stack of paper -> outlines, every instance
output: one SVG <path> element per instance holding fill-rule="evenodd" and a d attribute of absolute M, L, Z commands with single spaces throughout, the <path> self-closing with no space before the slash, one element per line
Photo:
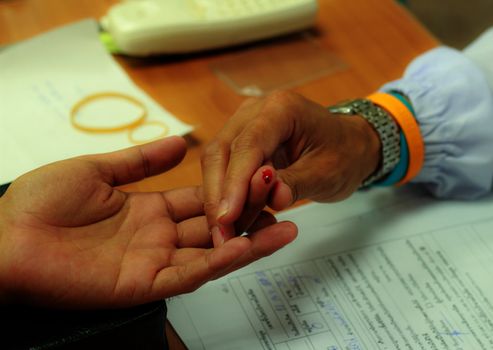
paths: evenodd
<path fill-rule="evenodd" d="M 493 198 L 470 203 L 448 202 L 399 194 L 386 190 L 374 190 L 357 194 L 347 201 L 336 204 L 311 204 L 284 214 L 279 218 L 292 220 L 298 224 L 301 233 L 295 242 L 271 256 L 221 279 L 210 283 L 193 293 L 173 298 L 168 303 L 168 317 L 189 349 L 225 350 L 238 349 L 314 350 L 407 349 L 425 350 L 468 349 L 493 349 Z"/>

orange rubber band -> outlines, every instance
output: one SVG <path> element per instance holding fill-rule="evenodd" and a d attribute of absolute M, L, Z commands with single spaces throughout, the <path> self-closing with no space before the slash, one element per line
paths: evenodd
<path fill-rule="evenodd" d="M 130 96 L 116 92 L 106 92 L 102 93 L 98 93 L 87 96 L 73 105 L 70 112 L 70 120 L 73 127 L 82 131 L 94 133 L 107 133 L 120 131 L 137 127 L 144 122 L 147 116 L 147 109 L 142 102 Z M 141 108 L 142 111 L 135 121 L 114 127 L 93 127 L 80 124 L 77 120 L 77 115 L 81 107 L 95 100 L 102 99 L 107 98 L 116 98 L 123 99 Z"/>
<path fill-rule="evenodd" d="M 386 110 L 396 121 L 406 138 L 409 149 L 409 163 L 407 171 L 405 175 L 396 185 L 402 185 L 408 182 L 418 174 L 424 163 L 424 144 L 418 124 L 411 112 L 399 99 L 389 94 L 379 92 L 370 95 L 367 98 L 380 107 Z"/>
<path fill-rule="evenodd" d="M 129 141 L 135 144 L 141 144 L 156 140 L 166 136 L 169 132 L 169 128 L 165 123 L 160 121 L 155 120 L 153 121 L 148 121 L 141 124 L 129 130 L 128 135 L 128 137 Z M 142 140 L 137 139 L 134 137 L 134 133 L 137 129 L 147 125 L 156 125 L 162 128 L 162 132 L 157 136 L 154 137 L 150 139 Z"/>

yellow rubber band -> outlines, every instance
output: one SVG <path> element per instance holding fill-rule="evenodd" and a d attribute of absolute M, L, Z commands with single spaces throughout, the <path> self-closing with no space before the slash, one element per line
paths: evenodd
<path fill-rule="evenodd" d="M 167 135 L 169 131 L 169 127 L 164 123 L 160 121 L 147 121 L 129 130 L 128 135 L 129 141 L 136 144 L 141 144 L 156 140 L 163 137 Z M 161 127 L 162 127 L 163 131 L 157 136 L 150 139 L 143 140 L 139 140 L 135 138 L 134 139 L 133 133 L 141 127 L 145 126 L 147 125 L 157 125 Z"/>
<path fill-rule="evenodd" d="M 424 142 L 417 121 L 407 107 L 397 98 L 393 95 L 379 92 L 366 97 L 375 104 L 386 110 L 395 120 L 401 129 L 406 138 L 409 149 L 409 163 L 407 172 L 403 178 L 396 185 L 401 185 L 407 183 L 418 174 L 424 163 Z"/>
<path fill-rule="evenodd" d="M 103 93 L 96 93 L 85 97 L 73 105 L 70 112 L 70 120 L 73 127 L 82 131 L 94 133 L 107 133 L 120 131 L 134 128 L 142 124 L 145 120 L 148 114 L 147 109 L 143 103 L 133 97 L 117 92 L 105 92 Z M 96 100 L 102 99 L 106 99 L 109 98 L 119 98 L 127 101 L 139 107 L 142 111 L 135 121 L 114 127 L 93 127 L 80 124 L 77 120 L 77 115 L 80 109 L 85 105 Z"/>

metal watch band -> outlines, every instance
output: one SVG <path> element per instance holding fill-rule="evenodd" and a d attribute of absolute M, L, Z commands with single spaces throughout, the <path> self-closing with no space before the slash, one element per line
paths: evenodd
<path fill-rule="evenodd" d="M 364 180 L 362 186 L 367 186 L 380 179 L 389 173 L 396 166 L 400 159 L 400 134 L 396 122 L 385 110 L 374 104 L 370 100 L 362 99 L 356 99 L 333 106 L 329 107 L 329 111 L 334 114 L 353 115 L 359 115 L 368 121 L 378 133 L 382 147 L 382 158 L 380 167 L 372 174 L 368 178 Z"/>

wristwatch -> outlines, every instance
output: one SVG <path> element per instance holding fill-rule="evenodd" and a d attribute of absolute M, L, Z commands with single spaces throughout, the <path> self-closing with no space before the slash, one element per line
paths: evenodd
<path fill-rule="evenodd" d="M 400 159 L 400 134 L 396 123 L 389 113 L 369 100 L 365 99 L 355 99 L 338 104 L 334 106 L 328 107 L 329 111 L 334 114 L 351 115 L 357 115 L 362 117 L 369 122 L 379 135 L 381 143 L 381 151 L 382 155 L 380 167 L 376 171 L 363 181 L 362 187 L 368 186 L 382 178 L 386 175 L 396 166 Z"/>

